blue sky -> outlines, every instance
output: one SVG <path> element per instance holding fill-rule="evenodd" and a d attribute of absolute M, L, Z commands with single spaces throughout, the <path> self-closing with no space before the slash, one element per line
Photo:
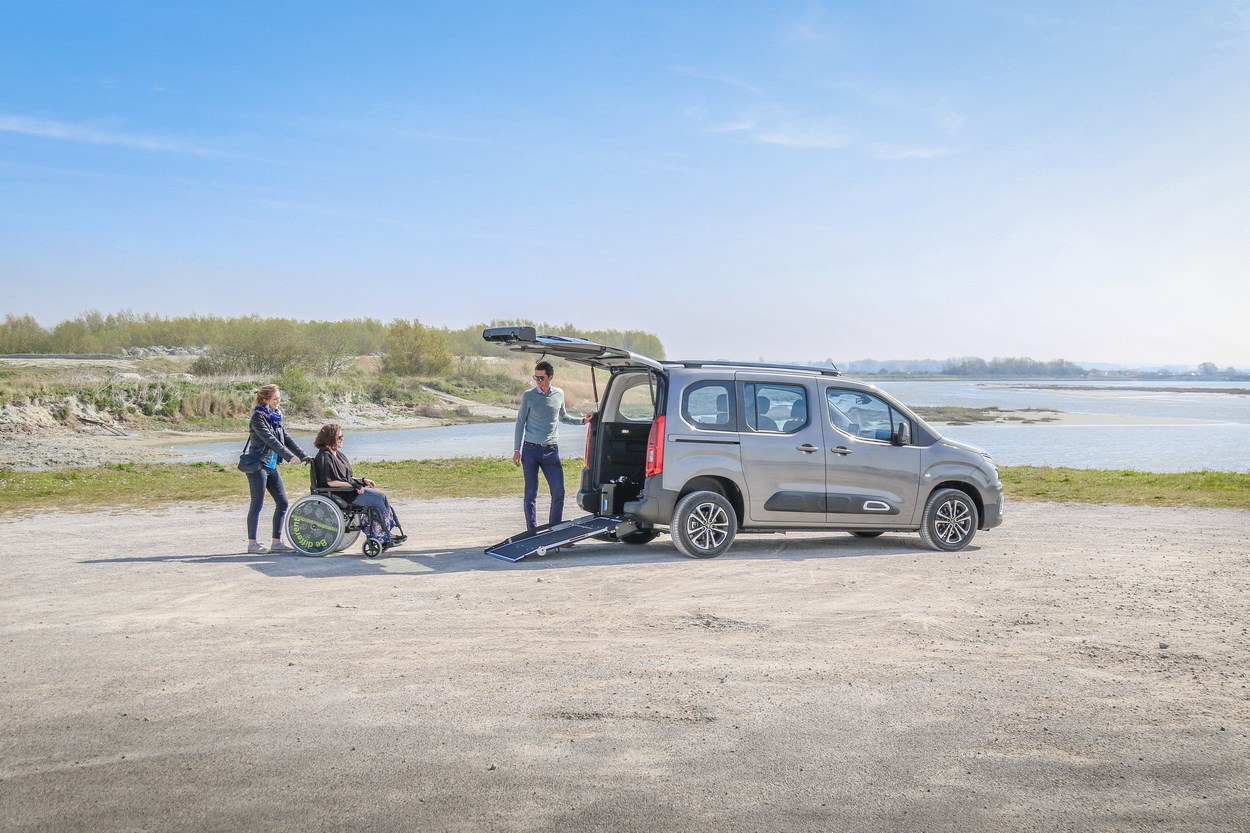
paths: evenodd
<path fill-rule="evenodd" d="M 588 328 L 648 329 L 662 336 L 672 357 L 772 359 L 941 358 L 969 355 L 1153 364 L 1206 362 L 1250 368 L 1250 0 L 1098 2 L 540 2 L 14 2 L 6 3 L 0 51 L 0 313 L 31 314 L 48 325 L 90 309 L 334 319 L 407 317 L 454 328 L 503 316 L 574 322 Z"/>

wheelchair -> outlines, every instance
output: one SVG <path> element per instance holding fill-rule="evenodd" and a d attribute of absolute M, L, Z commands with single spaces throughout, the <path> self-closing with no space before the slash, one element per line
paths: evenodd
<path fill-rule="evenodd" d="M 370 534 L 374 520 L 382 521 L 371 508 L 353 505 L 346 497 L 354 492 L 350 489 L 337 489 L 318 486 L 315 473 L 310 466 L 310 494 L 294 502 L 288 511 L 284 523 L 287 541 L 302 555 L 317 557 L 327 556 L 350 547 L 365 533 L 362 551 L 366 557 L 375 558 L 386 550 L 406 540 L 398 516 L 394 517 L 396 532 L 388 543 Z"/>

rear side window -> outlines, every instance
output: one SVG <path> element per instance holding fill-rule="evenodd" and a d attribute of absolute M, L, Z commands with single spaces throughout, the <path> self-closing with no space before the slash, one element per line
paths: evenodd
<path fill-rule="evenodd" d="M 732 393 L 733 381 L 703 381 L 687 387 L 683 393 L 682 404 L 682 415 L 686 421 L 702 429 L 731 431 L 736 429 L 735 401 Z"/>
<path fill-rule="evenodd" d="M 744 398 L 747 425 L 753 430 L 764 433 L 794 433 L 808 424 L 808 405 L 807 392 L 805 386 L 767 383 L 749 383 L 744 385 Z"/>

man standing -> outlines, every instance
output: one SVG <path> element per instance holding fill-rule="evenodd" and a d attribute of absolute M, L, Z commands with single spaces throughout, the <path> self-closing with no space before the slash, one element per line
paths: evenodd
<path fill-rule="evenodd" d="M 559 458 L 557 421 L 572 425 L 583 424 L 591 420 L 591 413 L 579 420 L 567 414 L 562 390 L 551 386 L 555 370 L 550 362 L 541 361 L 536 364 L 532 379 L 537 384 L 522 395 L 516 420 L 513 459 L 514 465 L 523 467 L 525 487 L 523 507 L 528 530 L 533 530 L 537 527 L 536 510 L 538 486 L 538 473 L 540 468 L 546 480 L 551 496 L 549 523 L 554 525 L 561 521 L 565 494 L 563 469 Z"/>

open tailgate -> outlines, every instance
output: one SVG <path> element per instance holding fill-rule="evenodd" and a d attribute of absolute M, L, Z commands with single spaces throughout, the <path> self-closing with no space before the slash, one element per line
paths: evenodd
<path fill-rule="evenodd" d="M 634 367 L 662 370 L 661 364 L 656 360 L 619 348 L 603 345 L 583 339 L 563 336 L 537 335 L 535 328 L 526 326 L 487 328 L 483 333 L 484 341 L 501 344 L 513 351 L 553 356 L 577 363 L 607 369 Z"/>

